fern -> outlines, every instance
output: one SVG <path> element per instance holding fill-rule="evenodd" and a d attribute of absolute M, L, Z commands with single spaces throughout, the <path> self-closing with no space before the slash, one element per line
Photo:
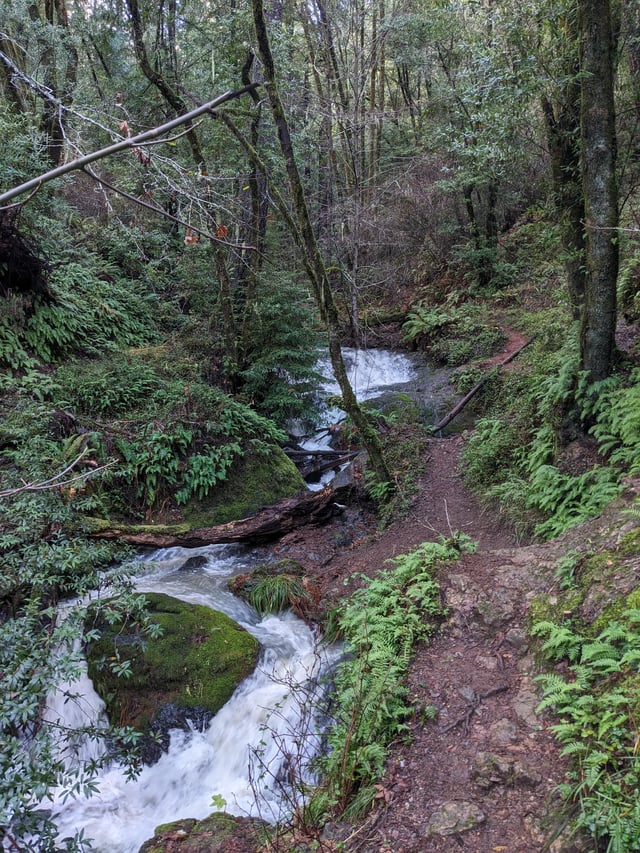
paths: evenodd
<path fill-rule="evenodd" d="M 553 709 L 561 719 L 550 728 L 562 745 L 562 754 L 574 760 L 568 782 L 560 788 L 565 799 L 580 803 L 574 826 L 587 830 L 609 852 L 628 853 L 635 849 L 640 825 L 637 792 L 640 785 L 640 758 L 637 753 L 637 737 L 635 724 L 640 650 L 639 611 L 631 608 L 618 620 L 609 621 L 595 639 L 579 634 L 567 626 L 557 626 L 548 621 L 534 625 L 534 634 L 546 638 L 546 654 L 557 660 L 569 651 L 572 664 L 572 678 L 566 679 L 554 672 L 538 677 L 544 694 L 538 710 Z"/>
<path fill-rule="evenodd" d="M 349 803 L 356 812 L 371 801 L 370 790 L 383 769 L 389 743 L 406 729 L 406 719 L 414 712 L 407 700 L 407 690 L 403 683 L 415 643 L 429 638 L 441 613 L 439 589 L 433 574 L 439 566 L 458 558 L 463 550 L 473 550 L 473 545 L 464 535 L 438 543 L 428 543 L 392 561 L 393 566 L 372 579 L 360 576 L 363 586 L 356 591 L 339 617 L 339 628 L 351 654 L 338 668 L 333 691 L 334 719 L 328 738 L 330 753 L 320 761 L 326 786 L 320 796 L 326 797 L 329 790 L 329 799 L 350 814 Z"/>

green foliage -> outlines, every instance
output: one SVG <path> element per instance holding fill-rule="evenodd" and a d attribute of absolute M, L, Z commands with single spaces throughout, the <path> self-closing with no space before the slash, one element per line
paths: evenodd
<path fill-rule="evenodd" d="M 596 516 L 620 491 L 620 473 L 613 468 L 595 467 L 577 476 L 561 473 L 556 466 L 549 465 L 541 465 L 532 472 L 529 484 L 527 505 L 542 512 L 548 518 L 535 527 L 536 534 L 546 539 L 554 538 L 565 530 L 589 518 Z"/>
<path fill-rule="evenodd" d="M 152 367 L 123 355 L 118 355 L 108 361 L 69 363 L 59 368 L 55 375 L 59 388 L 56 401 L 61 408 L 72 408 L 82 414 L 94 417 L 118 417 L 134 411 L 160 386 L 161 378 Z"/>
<path fill-rule="evenodd" d="M 438 584 L 434 577 L 441 566 L 457 559 L 463 551 L 473 550 L 473 544 L 463 535 L 440 543 L 425 543 L 414 550 L 393 560 L 393 568 L 382 571 L 376 578 L 358 577 L 364 585 L 356 591 L 338 617 L 339 628 L 350 653 L 338 667 L 332 691 L 333 721 L 328 734 L 329 754 L 319 762 L 324 781 L 318 796 L 324 810 L 335 808 L 354 817 L 370 808 L 375 792 L 374 784 L 382 773 L 389 743 L 406 729 L 406 721 L 413 711 L 403 683 L 415 644 L 428 639 L 442 614 Z"/>
<path fill-rule="evenodd" d="M 535 369 L 514 388 L 509 378 L 492 415 L 480 420 L 463 453 L 466 482 L 502 508 L 515 525 L 544 538 L 551 538 L 597 514 L 619 494 L 623 475 L 640 471 L 640 371 L 635 370 L 626 378 L 617 375 L 595 385 L 577 370 L 577 351 L 571 338 L 560 350 L 535 363 Z M 590 462 L 583 470 L 563 469 L 563 441 L 574 440 L 587 430 L 596 439 L 598 456 L 591 453 Z"/>
<path fill-rule="evenodd" d="M 45 481 L 69 466 L 72 449 L 68 441 L 54 441 L 40 405 L 23 396 L 17 398 L 14 409 L 2 402 L 3 429 L 0 435 L 0 472 L 4 491 L 17 490 L 0 499 L 0 688 L 3 698 L 0 712 L 3 746 L 0 757 L 0 821 L 19 846 L 29 849 L 29 835 L 38 833 L 40 850 L 54 850 L 55 827 L 40 805 L 55 787 L 72 794 L 93 792 L 95 774 L 102 762 L 115 758 L 116 743 L 124 750 L 120 758 L 135 772 L 135 737 L 125 729 L 98 729 L 91 725 L 72 732 L 40 718 L 45 699 L 62 684 L 69 699 L 74 695 L 73 683 L 82 670 L 81 645 L 97 635 L 84 602 L 91 592 L 95 612 L 110 611 L 136 620 L 144 634 L 147 625 L 141 613 L 139 598 L 133 594 L 128 567 L 113 567 L 129 553 L 121 548 L 84 537 L 77 504 L 69 499 L 69 487 L 55 488 L 56 479 L 47 487 Z M 82 736 L 111 743 L 103 758 L 72 768 L 64 759 L 64 749 Z M 55 606 L 64 598 L 73 600 L 64 617 Z M 92 469 L 84 469 L 80 463 L 68 476 L 89 475 Z M 45 483 L 43 488 L 28 490 L 23 485 Z M 68 849 L 80 847 L 81 841 L 73 841 Z"/>
<path fill-rule="evenodd" d="M 276 279 L 265 276 L 261 282 L 260 300 L 248 307 L 244 336 L 249 345 L 244 357 L 246 365 L 241 372 L 242 394 L 260 412 L 282 425 L 293 418 L 309 415 L 312 409 L 313 392 L 319 377 L 315 369 L 319 339 L 316 329 L 317 322 L 312 302 L 304 289 L 288 275 L 279 275 Z"/>
<path fill-rule="evenodd" d="M 495 325 L 487 321 L 468 305 L 455 305 L 459 294 L 453 293 L 442 306 L 431 306 L 427 304 L 420 304 L 414 307 L 403 326 L 403 339 L 414 344 L 424 350 L 435 363 L 457 366 L 481 357 L 491 355 L 505 342 L 504 333 Z"/>
<path fill-rule="evenodd" d="M 569 625 L 557 625 L 551 622 L 536 623 L 533 634 L 545 639 L 541 650 L 553 662 L 567 657 L 572 675 L 567 679 L 554 672 L 540 676 L 544 696 L 538 710 L 552 709 L 560 720 L 550 728 L 563 746 L 563 754 L 571 757 L 572 767 L 567 780 L 559 789 L 567 803 L 577 803 L 579 810 L 573 821 L 576 829 L 586 831 L 594 840 L 598 849 L 610 853 L 628 853 L 636 849 L 640 828 L 640 810 L 638 798 L 640 783 L 640 758 L 637 751 L 637 720 L 640 709 L 640 681 L 638 677 L 638 664 L 640 660 L 640 610 L 628 609 L 616 620 L 609 621 L 595 638 L 574 631 Z"/>
<path fill-rule="evenodd" d="M 592 418 L 596 419 L 591 431 L 597 440 L 601 452 L 607 455 L 611 463 L 618 465 L 630 473 L 635 475 L 640 469 L 640 369 L 634 369 L 623 387 L 616 377 L 586 389 L 585 396 L 589 395 L 593 401 L 593 407 L 586 413 Z"/>
<path fill-rule="evenodd" d="M 507 471 L 513 463 L 518 446 L 518 438 L 516 426 L 498 417 L 486 417 L 477 421 L 474 432 L 470 437 L 464 451 L 464 463 L 465 479 L 471 487 L 477 489 L 483 485 L 502 479 L 503 472 Z"/>
<path fill-rule="evenodd" d="M 73 354 L 96 355 L 119 346 L 136 346 L 152 339 L 155 333 L 149 299 L 136 293 L 130 282 L 115 278 L 117 270 L 107 270 L 103 264 L 98 273 L 89 266 L 99 264 L 97 256 L 90 256 L 79 261 L 71 261 L 53 271 L 50 277 L 51 301 L 37 297 L 32 308 L 24 304 L 17 306 L 10 318 L 4 317 L 0 323 L 0 358 L 9 366 L 15 369 L 33 366 L 33 358 L 48 363 Z"/>
<path fill-rule="evenodd" d="M 249 589 L 249 602 L 260 615 L 279 612 L 290 607 L 294 607 L 299 610 L 302 604 L 311 600 L 301 578 L 286 574 L 280 574 L 275 576 L 266 576 L 258 579 L 256 583 Z"/>
<path fill-rule="evenodd" d="M 82 434 L 91 429 L 103 459 L 107 449 L 119 461 L 109 472 L 110 482 L 122 492 L 124 503 L 119 509 L 129 513 L 157 511 L 169 499 L 183 506 L 193 498 L 204 500 L 215 487 L 226 480 L 232 465 L 249 450 L 263 454 L 286 437 L 273 422 L 215 388 L 196 381 L 187 382 L 163 376 L 143 351 L 114 356 L 111 360 L 67 365 L 58 370 L 53 394 L 56 406 L 78 419 L 76 427 Z"/>

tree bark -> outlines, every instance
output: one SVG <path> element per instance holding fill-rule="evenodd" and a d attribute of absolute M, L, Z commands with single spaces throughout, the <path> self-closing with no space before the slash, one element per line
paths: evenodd
<path fill-rule="evenodd" d="M 358 430 L 364 447 L 368 453 L 372 467 L 379 481 L 389 483 L 391 479 L 382 450 L 381 443 L 376 431 L 359 405 L 348 378 L 342 356 L 339 317 L 325 265 L 319 249 L 309 214 L 302 182 L 298 168 L 287 120 L 277 86 L 275 68 L 267 31 L 262 0 L 252 0 L 253 15 L 259 51 L 265 74 L 265 85 L 290 185 L 293 207 L 302 239 L 303 261 L 311 284 L 321 317 L 327 329 L 329 353 L 335 377 L 341 391 L 343 407 Z"/>
<path fill-rule="evenodd" d="M 554 200 L 565 258 L 564 263 L 572 312 L 575 320 L 581 317 L 584 303 L 585 287 L 585 247 L 584 224 L 585 216 L 581 177 L 580 146 L 579 140 L 580 132 L 580 88 L 578 69 L 574 68 L 566 80 L 561 97 L 554 102 L 543 96 L 542 104 L 551 163 Z"/>
<path fill-rule="evenodd" d="M 616 318 L 616 286 L 618 270 L 618 204 L 615 168 L 616 148 L 614 101 L 614 52 L 610 0 L 578 0 L 580 30 L 582 182 L 585 206 L 586 273 L 585 286 L 585 300 L 580 334 L 581 368 L 589 374 L 592 381 L 598 381 L 607 377 L 611 371 L 614 349 Z"/>

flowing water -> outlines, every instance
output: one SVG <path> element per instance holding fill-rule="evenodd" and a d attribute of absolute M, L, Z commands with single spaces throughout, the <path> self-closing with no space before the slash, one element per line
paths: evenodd
<path fill-rule="evenodd" d="M 100 853 L 135 853 L 159 824 L 187 817 L 202 819 L 219 807 L 232 814 L 258 816 L 274 822 L 291 807 L 285 780 L 292 768 L 299 774 L 320 747 L 320 727 L 312 709 L 320 694 L 322 677 L 336 663 L 340 649 L 323 647 L 306 624 L 289 612 L 263 618 L 226 589 L 229 577 L 247 571 L 256 561 L 256 555 L 237 546 L 216 546 L 194 549 L 169 548 L 140 559 L 136 583 L 139 592 L 163 592 L 183 600 L 205 605 L 229 615 L 259 640 L 262 649 L 259 665 L 212 720 L 204 732 L 174 730 L 168 750 L 155 765 L 145 767 L 135 780 L 129 780 L 119 765 L 111 766 L 98 777 L 98 793 L 88 798 L 54 802 L 53 813 L 63 838 L 81 829 Z M 352 383 L 360 400 L 378 396 L 384 389 L 405 389 L 417 376 L 414 362 L 405 356 L 383 351 L 350 351 L 344 352 Z M 65 701 L 63 690 L 49 700 L 46 717 L 72 727 L 100 723 L 105 709 L 85 672 L 77 683 L 62 686 L 78 695 L 77 701 Z M 67 760 L 86 760 L 97 747 L 81 741 Z M 188 558 L 201 555 L 207 561 L 196 569 L 182 569 Z M 324 387 L 325 394 L 337 393 L 337 387 L 329 378 Z M 318 366 L 325 375 L 331 375 L 326 361 Z"/>
<path fill-rule="evenodd" d="M 99 793 L 55 805 L 54 815 L 63 838 L 81 829 L 102 853 L 133 853 L 152 834 L 156 825 L 185 817 L 204 818 L 214 810 L 213 797 L 227 812 L 238 815 L 256 815 L 275 822 L 283 809 L 282 794 L 287 793 L 282 775 L 292 761 L 302 766 L 319 750 L 319 728 L 309 714 L 313 694 L 320 690 L 319 679 L 334 663 L 340 651 L 320 646 L 311 630 L 290 612 L 260 619 L 254 610 L 227 591 L 228 578 L 249 568 L 251 555 L 234 546 L 211 546 L 197 549 L 176 548 L 159 551 L 140 563 L 136 586 L 140 592 L 162 592 L 192 603 L 203 604 L 227 614 L 259 639 L 262 649 L 258 668 L 240 686 L 203 732 L 173 731 L 169 750 L 153 766 L 146 766 L 135 780 L 129 780 L 119 766 L 110 767 L 98 777 Z M 73 689 L 83 700 L 62 705 L 61 696 L 53 697 L 46 715 L 52 720 L 60 713 L 66 724 L 96 722 L 103 707 L 86 675 Z M 179 570 L 189 557 L 205 556 L 207 563 L 197 569 Z"/>

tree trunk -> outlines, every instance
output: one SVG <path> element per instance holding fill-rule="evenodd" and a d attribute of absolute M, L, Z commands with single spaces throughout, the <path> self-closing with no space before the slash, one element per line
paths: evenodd
<path fill-rule="evenodd" d="M 616 317 L 616 286 L 618 270 L 618 205 L 615 169 L 616 147 L 613 82 L 613 41 L 609 0 L 579 0 L 579 25 L 581 37 L 581 119 L 582 173 L 585 215 L 586 264 L 585 301 L 581 326 L 581 368 L 588 372 L 593 382 L 607 378 L 611 370 L 614 348 Z"/>
<path fill-rule="evenodd" d="M 260 56 L 265 72 L 265 84 L 291 189 L 293 207 L 302 240 L 303 260 L 322 319 L 327 329 L 329 352 L 334 373 L 341 391 L 343 406 L 358 430 L 376 476 L 380 482 L 388 483 L 391 479 L 377 433 L 358 403 L 348 378 L 342 356 L 338 314 L 324 262 L 320 252 L 310 219 L 303 187 L 298 168 L 287 120 L 277 86 L 274 64 L 267 32 L 262 0 L 252 0 L 253 15 Z"/>
<path fill-rule="evenodd" d="M 564 263 L 571 306 L 574 319 L 580 319 L 583 310 L 585 289 L 585 273 L 584 200 L 582 192 L 579 137 L 580 129 L 579 102 L 579 79 L 576 68 L 565 85 L 562 98 L 553 105 L 547 97 L 543 98 L 542 105 L 550 154 L 554 200 L 565 259 Z"/>

